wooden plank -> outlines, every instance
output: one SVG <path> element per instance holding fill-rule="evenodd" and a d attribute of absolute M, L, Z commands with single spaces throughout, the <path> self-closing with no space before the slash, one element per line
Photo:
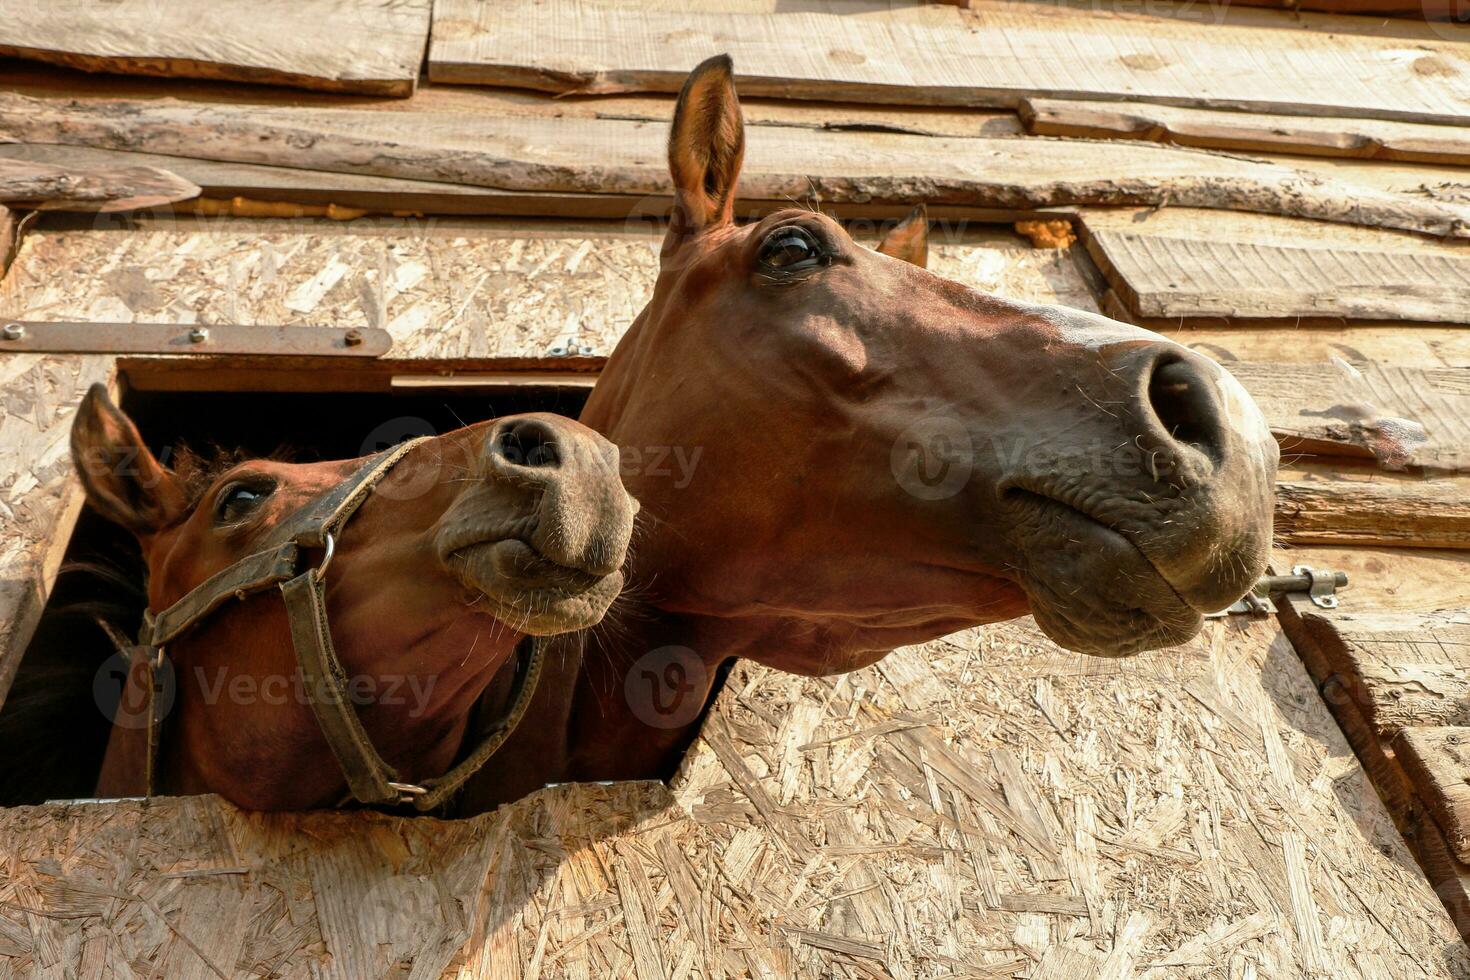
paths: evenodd
<path fill-rule="evenodd" d="M 635 12 L 607 0 L 510 0 L 493 4 L 448 0 L 436 4 L 428 74 L 434 81 L 519 86 L 558 92 L 676 91 L 690 67 L 716 52 L 732 54 L 742 91 L 754 95 L 894 103 L 1009 106 L 1028 96 L 1152 102 L 1308 115 L 1339 115 L 1465 124 L 1470 64 L 1451 39 L 1465 36 L 1464 28 L 1446 26 L 1446 40 L 1269 30 L 1218 23 L 1203 31 L 1198 23 L 1034 4 L 977 1 L 966 12 L 938 6 L 922 17 L 907 9 L 868 11 L 860 18 L 818 8 L 736 4 L 729 11 L 670 4 L 642 4 Z M 899 62 L 887 52 L 923 52 Z"/>
<path fill-rule="evenodd" d="M 1233 362 L 1228 367 L 1250 392 L 1288 453 L 1360 456 L 1373 459 L 1386 470 L 1403 470 L 1411 468 L 1450 473 L 1470 469 L 1470 373 L 1457 369 L 1433 369 L 1391 366 L 1375 363 L 1284 364 Z"/>
<path fill-rule="evenodd" d="M 61 167 L 24 160 L 0 159 L 0 201 L 11 206 L 31 209 L 106 212 L 156 207 L 193 198 L 200 193 L 197 186 L 166 170 L 144 166 L 102 167 Z"/>
<path fill-rule="evenodd" d="M 996 209 L 1019 213 L 1063 205 L 1177 205 L 1312 217 L 1318 220 L 1396 228 L 1454 238 L 1470 238 L 1470 205 L 1300 175 L 1293 167 L 1156 144 L 1101 145 L 1092 141 L 927 137 L 907 133 L 829 132 L 771 126 L 748 143 L 740 190 L 746 198 L 763 201 L 928 203 Z M 146 101 L 38 98 L 10 93 L 0 96 L 0 135 L 18 140 L 397 178 L 467 184 L 512 191 L 666 197 L 672 192 L 665 157 L 666 125 L 641 121 L 526 117 L 467 118 L 459 113 L 395 113 L 361 109 Z"/>
<path fill-rule="evenodd" d="M 567 785 L 543 790 L 494 813 L 453 822 L 365 813 L 245 814 L 209 796 L 0 810 L 0 971 L 97 977 L 88 955 L 144 975 L 214 976 L 195 947 L 230 976 L 684 976 L 1015 976 L 1046 962 L 1049 976 L 1143 976 L 1227 962 L 1245 976 L 1299 977 L 1307 960 L 1342 978 L 1458 977 L 1470 969 L 1467 952 L 1291 649 L 1271 623 L 1214 623 L 1183 648 L 1104 662 L 1060 651 L 1026 621 L 959 633 L 906 652 L 936 674 L 938 687 L 897 673 L 902 689 L 874 667 L 839 678 L 802 678 L 739 664 L 711 709 L 728 751 L 744 760 L 732 774 L 709 739 L 698 738 L 672 784 Z M 1029 844 L 992 813 L 991 799 L 1028 835 L 1056 836 L 1061 880 L 1040 879 Z M 925 700 L 940 714 L 918 743 L 882 724 Z M 778 841 L 790 834 L 811 842 L 816 858 L 788 855 Z M 969 767 L 963 778 L 936 777 L 928 758 Z M 753 806 L 739 779 L 766 803 L 787 796 L 768 816 Z M 994 905 L 980 902 L 983 877 L 1000 884 Z M 783 720 L 809 716 L 818 737 Z M 1199 689 L 1213 707 L 1176 692 Z M 1002 756 L 1005 780 L 985 761 Z"/>
<path fill-rule="evenodd" d="M 1414 18 L 1421 17 L 1433 20 L 1463 20 L 1463 16 L 1454 0 L 1235 0 L 1243 5 L 1293 11 L 1309 11 L 1364 16 L 1385 16 Z"/>
<path fill-rule="evenodd" d="M 1348 612 L 1364 611 L 1423 614 L 1428 611 L 1470 608 L 1470 556 L 1462 550 L 1384 548 L 1360 546 L 1288 545 L 1278 542 L 1272 554 L 1272 565 L 1281 571 L 1298 564 L 1347 572 L 1350 581 L 1345 601 L 1349 603 Z"/>
<path fill-rule="evenodd" d="M 1241 150 L 1365 159 L 1464 165 L 1470 164 L 1470 139 L 1460 127 L 1384 120 L 1242 112 L 1130 102 L 1103 102 L 1036 98 L 1022 100 L 1018 112 L 1031 134 L 1100 139 L 1137 139 L 1214 149 Z M 1419 0 L 1408 0 L 1417 8 Z"/>
<path fill-rule="evenodd" d="M 429 31 L 430 0 L 258 0 L 245 15 L 233 7 L 197 0 L 161 4 L 148 0 L 112 0 L 104 4 L 56 4 L 7 3 L 0 24 L 0 55 L 33 59 L 89 71 L 222 79 L 346 92 L 406 95 L 414 90 Z"/>
<path fill-rule="evenodd" d="M 0 537 L 0 704 L 4 699 L 57 575 L 71 531 L 84 501 L 81 488 L 72 471 L 69 446 L 70 423 L 83 395 L 93 383 L 114 383 L 113 360 L 103 356 L 13 354 L 0 356 L 0 525 L 5 531 Z"/>
<path fill-rule="evenodd" d="M 1470 616 L 1463 610 L 1435 613 L 1379 612 L 1363 600 L 1362 593 L 1344 592 L 1342 612 L 1329 614 L 1311 610 L 1313 628 L 1321 632 L 1317 642 L 1342 691 L 1353 700 L 1376 736 L 1387 743 L 1400 729 L 1470 725 Z"/>
<path fill-rule="evenodd" d="M 1460 258 L 1433 253 L 1389 252 L 1252 245 L 1213 239 L 1205 225 L 1196 236 L 1178 237 L 1096 230 L 1086 238 L 1088 251 L 1133 314 L 1148 318 L 1226 317 L 1259 320 L 1284 319 L 1299 323 L 1327 320 L 1386 320 L 1449 323 L 1470 323 L 1470 250 Z"/>
<path fill-rule="evenodd" d="M 1423 801 L 1395 751 L 1365 715 L 1361 700 L 1347 686 L 1349 678 L 1340 668 L 1336 652 L 1344 647 L 1336 622 L 1349 614 L 1318 610 L 1301 597 L 1287 597 L 1279 604 L 1281 625 L 1301 657 L 1331 711 L 1421 868 L 1463 935 L 1470 941 L 1470 867 L 1461 862 L 1439 823 L 1428 814 Z"/>
<path fill-rule="evenodd" d="M 1292 479 L 1285 474 L 1279 475 L 1276 487 L 1275 536 L 1278 543 L 1452 549 L 1470 549 L 1470 477 L 1430 479 L 1396 478 L 1375 469 L 1370 478 L 1350 479 L 1339 473 L 1313 473 L 1309 479 Z"/>
<path fill-rule="evenodd" d="M 1470 727 L 1437 727 L 1433 728 L 1407 728 L 1399 732 L 1393 743 L 1394 750 L 1430 813 L 1444 833 L 1447 841 L 1461 862 L 1470 862 Z"/>

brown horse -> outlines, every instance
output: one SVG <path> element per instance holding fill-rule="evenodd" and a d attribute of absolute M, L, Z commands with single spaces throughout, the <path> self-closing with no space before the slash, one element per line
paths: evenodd
<path fill-rule="evenodd" d="M 398 784 L 430 784 L 461 756 L 469 714 L 484 694 L 491 712 L 501 710 L 513 687 L 505 668 L 523 634 L 548 635 L 596 624 L 622 588 L 622 568 L 636 505 L 620 485 L 615 448 L 576 422 L 550 415 L 517 416 L 474 425 L 368 460 L 296 464 L 254 459 L 211 474 L 191 465 L 168 470 L 150 453 L 135 427 L 98 386 L 84 400 L 72 432 L 73 457 L 93 507 L 137 535 L 148 570 L 148 626 L 172 665 L 173 687 L 151 695 L 168 701 L 152 789 L 181 793 L 216 792 L 249 809 L 295 809 L 333 805 L 357 787 L 325 727 L 333 717 L 349 728 L 360 718 L 359 741 L 376 749 Z M 136 732 L 148 723 L 118 714 L 97 795 L 135 794 L 148 761 Z M 331 532 L 324 549 L 300 548 L 306 611 L 321 639 L 297 636 L 296 609 L 283 600 L 301 568 L 258 574 L 259 556 L 296 555 L 305 528 Z M 330 650 L 338 663 L 325 692 L 346 691 L 346 715 L 318 717 L 320 694 L 298 661 L 303 642 L 307 651 Z"/>
<path fill-rule="evenodd" d="M 1180 643 L 1200 630 L 1203 614 L 1237 600 L 1263 571 L 1269 547 L 1277 447 L 1252 399 L 1224 369 L 1159 335 L 1077 310 L 1024 304 L 986 295 L 924 271 L 924 222 L 908 222 L 874 251 L 856 244 L 836 221 L 808 210 L 786 209 L 746 225 L 731 220 L 745 138 L 729 60 L 721 56 L 696 68 L 679 95 L 668 146 L 676 200 L 652 299 L 613 353 L 580 419 L 625 449 L 625 482 L 646 516 L 629 577 L 648 604 L 644 614 L 588 636 L 582 671 L 543 693 L 545 717 L 561 711 L 567 734 L 525 749 L 552 763 L 549 778 L 602 779 L 666 775 L 722 664 L 737 656 L 804 675 L 844 672 L 872 663 L 895 647 L 1031 612 L 1049 637 L 1069 649 L 1111 656 Z M 628 451 L 675 447 L 698 464 L 679 478 L 627 465 Z M 496 770 L 471 794 L 480 805 L 519 794 L 528 784 L 492 786 Z"/>

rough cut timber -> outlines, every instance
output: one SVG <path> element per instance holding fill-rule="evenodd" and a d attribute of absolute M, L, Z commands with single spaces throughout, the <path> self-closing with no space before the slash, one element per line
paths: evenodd
<path fill-rule="evenodd" d="M 1444 832 L 1448 842 L 1461 862 L 1470 862 L 1470 727 L 1406 728 L 1395 737 L 1393 748 L 1432 816 Z"/>
<path fill-rule="evenodd" d="M 1336 117 L 1290 116 L 1136 103 L 1111 103 L 1049 99 L 1025 99 L 1017 109 L 1029 132 L 1034 134 L 1102 139 L 1138 139 L 1207 148 L 1460 165 L 1470 164 L 1470 138 L 1462 127 Z"/>
<path fill-rule="evenodd" d="M 1352 545 L 1448 549 L 1470 549 L 1470 477 L 1427 480 L 1411 478 L 1366 480 L 1336 479 L 1278 479 L 1276 486 L 1275 540 L 1295 544 Z"/>
<path fill-rule="evenodd" d="M 413 92 L 429 31 L 430 0 L 255 0 L 246 8 L 200 0 L 109 0 L 103 3 L 34 3 L 23 0 L 7 0 L 0 8 L 0 55 L 34 59 L 89 71 L 225 79 L 326 90 L 403 96 Z"/>
<path fill-rule="evenodd" d="M 71 168 L 13 159 L 0 159 L 0 203 L 19 208 L 104 212 L 156 207 L 195 198 L 201 192 L 198 186 L 166 170 L 145 166 Z"/>
<path fill-rule="evenodd" d="M 1470 470 L 1470 373 L 1457 369 L 1406 368 L 1372 362 L 1356 365 L 1342 361 L 1326 364 L 1285 364 L 1233 362 L 1227 366 L 1253 396 L 1288 453 L 1367 456 L 1387 470 L 1419 469 L 1449 473 Z"/>
<path fill-rule="evenodd" d="M 1470 238 L 1470 204 L 1399 193 L 1310 175 L 1289 166 L 1158 144 L 1015 138 L 941 138 L 899 133 L 860 133 L 764 127 L 748 141 L 741 196 L 762 201 L 916 202 L 989 208 L 1022 213 L 1062 205 L 1172 205 L 1263 212 L 1399 229 L 1452 238 Z M 666 158 L 667 125 L 642 121 L 528 117 L 469 118 L 459 113 L 398 113 L 359 109 L 199 103 L 174 100 L 38 99 L 12 93 L 0 96 L 0 136 L 18 141 L 147 152 L 232 162 L 475 185 L 513 191 L 668 197 L 672 193 Z"/>
<path fill-rule="evenodd" d="M 1441 727 L 1459 723 L 1435 721 L 1443 711 L 1434 699 L 1417 699 L 1432 709 L 1427 713 L 1412 711 L 1393 720 L 1380 712 L 1400 678 L 1397 661 L 1412 678 L 1419 664 L 1426 661 L 1441 678 L 1454 672 L 1449 662 L 1462 655 L 1457 646 L 1435 642 L 1470 622 L 1464 612 L 1388 617 L 1376 613 L 1356 614 L 1318 610 L 1302 598 L 1285 597 L 1279 604 L 1281 623 L 1395 821 L 1436 892 L 1450 912 L 1463 936 L 1470 940 L 1470 869 L 1457 854 L 1458 841 L 1453 843 L 1396 751 L 1403 746 L 1395 734 L 1411 729 L 1392 727 L 1394 720 L 1412 726 Z M 1381 674 L 1356 672 L 1371 658 L 1386 664 Z M 1405 681 L 1398 690 L 1418 695 L 1413 681 Z M 1464 571 L 1447 564 L 1439 572 L 1453 574 Z M 1453 695 L 1436 699 L 1441 703 L 1453 701 Z"/>
<path fill-rule="evenodd" d="M 1294 11 L 1310 11 L 1357 15 L 1376 15 L 1411 18 L 1422 17 L 1433 20 L 1457 20 L 1464 22 L 1463 8 L 1459 7 L 1456 0 L 1235 0 L 1246 6 L 1263 7 Z"/>
<path fill-rule="evenodd" d="M 1256 245 L 1216 240 L 1205 225 L 1191 238 L 1107 231 L 1088 235 L 1087 250 L 1131 312 L 1141 317 L 1176 319 L 1219 317 L 1259 320 L 1387 320 L 1470 324 L 1470 248 L 1460 258 L 1433 253 L 1386 252 Z"/>
<path fill-rule="evenodd" d="M 876 666 L 841 678 L 797 678 L 743 665 L 732 674 L 671 788 L 645 784 L 551 787 L 494 814 L 451 823 L 360 814 L 247 815 L 209 797 L 0 810 L 0 954 L 13 972 L 111 976 L 528 977 L 814 977 L 1064 977 L 1069 980 L 1196 975 L 1213 967 L 1222 977 L 1457 978 L 1470 969 L 1466 951 L 1294 654 L 1271 623 L 1215 624 L 1187 647 L 1121 662 L 1090 660 L 1055 649 L 1027 623 L 1014 623 L 901 650 Z"/>
<path fill-rule="evenodd" d="M 669 3 L 629 6 L 605 0 L 440 0 L 435 6 L 428 75 L 435 81 L 521 86 L 557 92 L 677 91 L 689 69 L 714 53 L 732 54 L 742 94 L 848 101 L 1013 107 L 1024 97 L 1141 101 L 1300 115 L 1334 115 L 1467 125 L 1470 121 L 1470 57 L 1452 41 L 1265 29 L 1072 9 L 1051 5 L 978 0 L 966 11 L 936 6 L 925 16 L 907 8 L 866 11 L 860 16 L 766 3 L 735 4 L 732 12 Z M 1470 29 L 1445 24 L 1450 39 L 1470 36 Z M 876 52 L 923 52 L 900 62 Z"/>
<path fill-rule="evenodd" d="M 1348 611 L 1373 606 L 1349 591 L 1343 611 L 1331 614 L 1311 612 L 1308 625 L 1318 633 L 1318 644 L 1342 691 L 1351 697 L 1374 733 L 1386 742 L 1401 728 L 1470 726 L 1470 614 L 1465 609 L 1431 613 Z"/>

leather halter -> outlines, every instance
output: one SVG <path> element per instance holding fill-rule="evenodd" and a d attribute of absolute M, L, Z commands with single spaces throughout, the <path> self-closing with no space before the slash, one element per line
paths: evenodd
<path fill-rule="evenodd" d="M 444 802 L 499 749 L 527 712 L 544 662 L 544 640 L 531 636 L 518 647 L 516 675 L 507 712 L 479 745 L 445 774 L 416 785 L 402 782 L 373 746 L 348 692 L 348 679 L 333 646 L 328 626 L 325 575 L 334 555 L 336 536 L 389 470 L 423 439 L 413 439 L 368 459 L 344 482 L 306 505 L 271 533 L 266 547 L 213 575 L 160 613 L 146 612 L 138 643 L 146 664 L 135 657 L 128 674 L 129 700 L 147 720 L 139 732 L 147 737 L 140 795 L 152 795 L 156 782 L 156 763 L 165 707 L 158 696 L 167 670 L 165 646 L 227 603 L 279 585 L 288 615 L 292 643 L 312 710 L 349 786 L 351 798 L 368 805 L 411 804 L 419 811 L 430 811 Z M 298 571 L 301 554 L 305 549 L 324 549 L 320 564 Z M 115 726 L 113 738 L 128 729 Z"/>

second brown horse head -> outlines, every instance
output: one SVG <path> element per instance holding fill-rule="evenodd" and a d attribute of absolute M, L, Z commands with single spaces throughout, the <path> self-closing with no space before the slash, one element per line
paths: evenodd
<path fill-rule="evenodd" d="M 439 776 L 460 756 L 470 712 L 487 688 L 492 708 L 516 646 L 524 634 L 551 635 L 597 624 L 622 589 L 622 567 L 637 506 L 620 484 L 616 448 L 571 419 L 525 414 L 477 424 L 415 443 L 371 484 L 352 483 L 370 459 L 296 464 L 253 458 L 222 468 L 166 467 L 150 452 L 133 423 L 97 385 L 84 400 L 71 434 L 74 461 L 93 507 L 137 536 L 147 568 L 149 609 L 155 617 L 254 556 L 272 554 L 301 516 L 346 488 L 367 495 L 323 553 L 301 555 L 325 585 L 325 623 L 343 673 L 342 685 L 370 742 L 402 779 L 413 784 Z M 166 644 L 174 680 L 154 788 L 173 793 L 216 792 L 249 809 L 294 809 L 333 805 L 347 786 L 312 707 L 322 693 L 304 687 L 294 630 L 279 588 L 225 596 Z M 126 720 L 116 718 L 99 788 L 101 796 L 132 792 L 144 761 Z"/>
<path fill-rule="evenodd" d="M 698 462 L 685 482 L 637 471 L 624 477 L 652 519 L 636 563 L 662 611 L 745 632 L 728 650 L 794 672 L 851 670 L 900 645 L 1031 612 L 1052 639 L 1073 650 L 1112 655 L 1180 643 L 1199 631 L 1203 615 L 1244 594 L 1266 565 L 1278 447 L 1251 398 L 1221 366 L 1159 335 L 1085 312 L 1008 301 L 938 277 L 912 262 L 924 245 L 913 224 L 875 251 L 857 243 L 828 216 L 792 207 L 746 225 L 731 218 L 745 139 L 728 58 L 714 58 L 695 70 L 680 95 L 668 148 L 676 202 L 653 298 L 615 352 L 581 418 L 624 447 L 681 447 Z"/>

